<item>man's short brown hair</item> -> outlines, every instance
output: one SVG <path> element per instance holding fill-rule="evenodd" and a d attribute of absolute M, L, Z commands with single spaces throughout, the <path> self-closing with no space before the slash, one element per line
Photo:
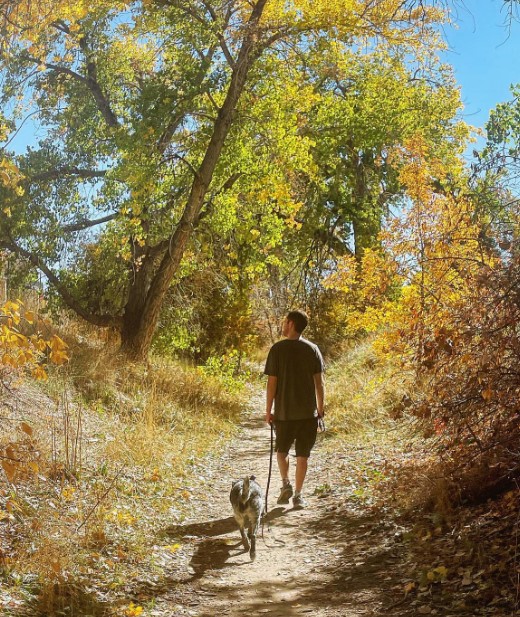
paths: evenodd
<path fill-rule="evenodd" d="M 286 317 L 287 321 L 291 321 L 294 325 L 296 331 L 300 334 L 304 331 L 308 324 L 308 318 L 307 314 L 303 311 L 299 310 L 295 310 L 289 312 Z"/>

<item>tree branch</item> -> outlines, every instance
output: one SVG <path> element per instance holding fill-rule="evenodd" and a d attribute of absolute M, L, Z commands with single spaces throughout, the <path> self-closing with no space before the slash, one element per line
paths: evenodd
<path fill-rule="evenodd" d="M 44 66 L 48 69 L 57 73 L 65 74 L 70 76 L 84 84 L 91 92 L 96 102 L 98 108 L 109 127 L 119 127 L 119 121 L 110 106 L 108 99 L 103 92 L 97 80 L 97 69 L 95 64 L 88 56 L 89 51 L 83 38 L 80 39 L 80 46 L 85 56 L 87 76 L 86 77 L 67 67 L 56 64 L 41 61 L 41 60 L 27 54 L 24 58 L 38 65 Z"/>
<path fill-rule="evenodd" d="M 97 66 L 90 56 L 90 51 L 87 44 L 86 36 L 81 36 L 79 39 L 79 45 L 85 57 L 87 75 L 86 82 L 108 126 L 115 128 L 119 126 L 119 122 L 116 116 L 112 110 L 109 102 L 97 80 Z"/>
<path fill-rule="evenodd" d="M 158 148 L 161 153 L 164 153 L 177 129 L 181 124 L 187 113 L 185 110 L 181 110 L 166 127 L 158 141 Z M 201 87 L 204 81 L 208 69 L 211 65 L 212 58 L 215 52 L 215 47 L 211 47 L 207 52 L 205 56 L 203 57 L 200 69 L 193 83 L 193 88 L 197 89 Z"/>
<path fill-rule="evenodd" d="M 38 255 L 29 251 L 18 245 L 12 240 L 5 240 L 0 240 L 0 247 L 18 255 L 26 259 L 33 265 L 43 272 L 49 281 L 57 290 L 67 306 L 88 322 L 101 327 L 115 327 L 121 329 L 122 321 L 121 317 L 110 315 L 98 315 L 88 312 L 78 301 L 65 287 L 54 272 L 46 265 Z"/>
<path fill-rule="evenodd" d="M 42 60 L 33 56 L 29 54 L 22 54 L 22 60 L 26 60 L 31 62 L 39 66 L 44 66 L 50 70 L 60 73 L 66 74 L 82 82 L 83 83 L 87 84 L 87 80 L 85 77 L 69 68 L 59 65 L 42 61 Z"/>
<path fill-rule="evenodd" d="M 234 69 L 235 65 L 235 61 L 228 46 L 224 36 L 224 32 L 219 29 L 215 33 L 218 38 L 220 46 L 225 57 L 230 67 Z M 203 4 L 206 9 L 210 15 L 212 19 L 214 24 L 218 24 L 218 16 L 213 8 L 210 3 L 205 0 L 203 0 Z M 224 22 L 224 31 L 228 24 L 226 19 Z M 229 20 L 229 16 L 227 16 L 227 20 Z"/>
<path fill-rule="evenodd" d="M 45 171 L 28 177 L 28 181 L 39 181 L 54 180 L 69 176 L 74 176 L 86 179 L 95 178 L 101 178 L 106 176 L 108 170 L 91 170 L 74 167 L 63 167 L 57 169 Z"/>
<path fill-rule="evenodd" d="M 62 229 L 65 233 L 75 232 L 90 228 L 104 223 L 113 220 L 117 217 L 117 213 L 114 213 L 98 219 L 89 220 L 85 219 L 69 225 L 64 226 Z"/>

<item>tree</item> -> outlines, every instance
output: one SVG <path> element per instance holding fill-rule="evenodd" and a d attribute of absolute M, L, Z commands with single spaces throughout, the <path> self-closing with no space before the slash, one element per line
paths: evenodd
<path fill-rule="evenodd" d="M 305 115 L 292 117 L 293 124 L 285 129 L 264 107 L 265 86 L 282 65 L 292 66 L 291 82 L 275 84 L 279 97 L 304 85 L 310 95 L 316 89 L 313 76 L 305 71 L 305 57 L 334 41 L 339 53 L 362 44 L 372 48 L 384 46 L 390 54 L 416 54 L 432 46 L 437 38 L 433 27 L 443 14 L 421 2 L 339 0 L 335 2 L 270 2 L 162 0 L 156 3 L 97 0 L 87 3 L 54 3 L 52 14 L 25 31 L 10 30 L 10 41 L 3 51 L 3 103 L 14 109 L 10 125 L 32 114 L 43 129 L 39 146 L 23 154 L 5 153 L 13 172 L 1 190 L 0 244 L 42 270 L 68 306 L 93 324 L 118 328 L 126 352 L 139 359 L 147 354 L 165 296 L 178 273 L 184 254 L 196 231 L 209 220 L 226 222 L 226 216 L 253 207 L 251 216 L 272 231 L 268 245 L 274 246 L 299 207 L 298 195 L 284 186 L 284 181 L 313 173 L 310 138 L 303 129 Z"/>
<path fill-rule="evenodd" d="M 365 250 L 380 247 L 380 232 L 389 212 L 402 210 L 409 200 L 409 191 L 399 178 L 403 162 L 393 153 L 419 134 L 429 146 L 428 152 L 441 159 L 448 166 L 457 166 L 468 134 L 467 126 L 457 120 L 459 94 L 448 66 L 444 66 L 432 55 L 425 70 L 422 64 L 379 50 L 369 54 L 338 54 L 322 45 L 318 54 L 306 59 L 309 71 L 313 71 L 320 93 L 311 109 L 305 130 L 314 142 L 313 161 L 317 170 L 311 178 L 298 178 L 303 204 L 295 219 L 300 228 L 284 235 L 283 249 L 284 261 L 274 266 L 278 270 L 272 278 L 271 297 L 281 297 L 280 313 L 290 304 L 297 303 L 308 307 L 313 314 L 312 323 L 322 330 L 335 331 L 336 336 L 344 336 L 345 330 L 333 326 L 325 313 L 334 313 L 334 320 L 344 311 L 332 307 L 337 303 L 345 305 L 345 298 L 332 298 L 329 286 L 324 287 L 323 281 L 353 254 L 361 270 Z M 327 345 L 320 332 L 315 332 L 323 345 Z"/>

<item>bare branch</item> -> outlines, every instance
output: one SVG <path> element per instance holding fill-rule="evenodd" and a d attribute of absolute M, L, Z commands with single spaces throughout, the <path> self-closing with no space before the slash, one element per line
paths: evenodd
<path fill-rule="evenodd" d="M 74 167 L 65 167 L 47 171 L 32 175 L 27 179 L 31 182 L 36 181 L 54 180 L 69 176 L 74 176 L 85 179 L 100 178 L 105 177 L 107 173 L 107 170 L 91 170 Z"/>
<path fill-rule="evenodd" d="M 112 213 L 114 214 L 107 215 L 98 219 L 94 219 L 90 220 L 85 219 L 74 224 L 67 225 L 62 228 L 65 233 L 81 231 L 110 221 L 115 219 L 118 213 Z"/>

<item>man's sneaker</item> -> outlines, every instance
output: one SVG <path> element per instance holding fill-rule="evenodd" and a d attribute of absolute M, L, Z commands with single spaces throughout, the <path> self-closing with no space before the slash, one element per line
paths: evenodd
<path fill-rule="evenodd" d="M 295 495 L 293 498 L 293 507 L 296 509 L 302 509 L 308 506 L 308 504 L 301 494 L 299 495 Z"/>
<path fill-rule="evenodd" d="M 281 490 L 278 500 L 277 499 L 277 504 L 288 504 L 290 498 L 293 494 L 293 490 L 292 486 L 289 482 L 288 484 L 284 484 Z"/>

